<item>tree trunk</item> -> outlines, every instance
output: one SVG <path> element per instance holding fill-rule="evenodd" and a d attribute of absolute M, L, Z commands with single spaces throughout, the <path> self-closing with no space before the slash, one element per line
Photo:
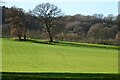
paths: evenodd
<path fill-rule="evenodd" d="M 47 31 L 49 36 L 49 42 L 53 42 L 53 38 L 51 32 L 50 33 L 50 28 L 47 27 Z"/>
<path fill-rule="evenodd" d="M 26 35 L 24 35 L 24 39 L 26 42 Z"/>
<path fill-rule="evenodd" d="M 18 29 L 18 36 L 20 42 L 21 40 L 21 33 Z"/>
<path fill-rule="evenodd" d="M 21 36 L 18 36 L 20 41 L 21 41 Z"/>
<path fill-rule="evenodd" d="M 50 41 L 48 42 L 53 42 L 53 39 L 54 38 L 50 37 Z"/>
<path fill-rule="evenodd" d="M 26 27 L 24 30 L 24 41 L 26 41 Z"/>

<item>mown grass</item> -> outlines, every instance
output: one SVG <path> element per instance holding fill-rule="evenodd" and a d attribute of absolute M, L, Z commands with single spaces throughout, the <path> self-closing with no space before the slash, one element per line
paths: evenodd
<path fill-rule="evenodd" d="M 13 74 L 9 74 L 12 72 L 20 73 L 56 73 L 54 77 L 59 73 L 61 74 L 59 75 L 66 75 L 63 73 L 71 73 L 73 76 L 75 73 L 81 74 L 79 73 L 86 74 L 88 73 L 93 74 L 110 74 L 105 76 L 108 76 L 113 75 L 118 73 L 118 47 L 116 46 L 101 45 L 95 44 L 78 43 L 72 42 L 56 42 L 50 43 L 45 41 L 39 40 L 34 40 L 24 41 L 18 42 L 20 41 L 15 41 L 12 39 L 2 39 L 2 72 L 3 72 L 7 72 L 6 74 L 4 73 L 2 75 L 10 78 L 11 75 L 15 77 Z M 114 78 L 112 76 L 111 80 Z M 15 76 L 18 77 L 19 77 L 19 75 Z M 32 78 L 34 78 L 33 75 Z M 29 79 L 29 74 L 28 77 Z M 97 75 L 92 75 L 95 76 Z"/>

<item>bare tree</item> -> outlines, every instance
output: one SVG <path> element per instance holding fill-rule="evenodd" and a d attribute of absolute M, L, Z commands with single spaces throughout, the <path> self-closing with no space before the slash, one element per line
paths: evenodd
<path fill-rule="evenodd" d="M 93 14 L 93 16 L 97 18 L 101 19 L 105 16 L 102 14 Z"/>
<path fill-rule="evenodd" d="M 11 8 L 11 12 L 10 16 L 11 18 L 8 22 L 12 23 L 11 24 L 11 34 L 13 34 L 13 33 L 17 35 L 20 41 L 23 34 L 24 28 L 23 20 L 24 14 L 23 9 L 14 7 Z"/>
<path fill-rule="evenodd" d="M 89 30 L 88 33 L 88 37 L 92 38 L 96 40 L 101 38 L 101 32 L 100 31 L 108 25 L 105 23 L 96 23 L 98 24 L 94 24 Z"/>
<path fill-rule="evenodd" d="M 50 40 L 48 41 L 53 42 L 53 35 L 51 31 L 51 30 L 54 25 L 54 21 L 57 19 L 59 19 L 59 18 L 62 14 L 61 9 L 60 9 L 56 6 L 53 4 L 47 3 L 44 3 L 37 5 L 33 11 L 33 14 L 37 16 L 40 20 L 40 22 L 41 20 L 49 36 L 49 38 Z"/>

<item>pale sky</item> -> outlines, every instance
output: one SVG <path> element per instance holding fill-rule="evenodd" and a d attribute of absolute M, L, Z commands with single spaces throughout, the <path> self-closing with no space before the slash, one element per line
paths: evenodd
<path fill-rule="evenodd" d="M 3 0 L 7 3 L 3 4 L 9 7 L 14 6 L 21 8 L 22 8 L 27 11 L 30 9 L 31 10 L 35 8 L 35 6 L 44 2 L 44 3 L 47 2 L 54 4 L 60 8 L 61 8 L 64 13 L 68 15 L 82 14 L 83 15 L 92 15 L 96 13 L 99 14 L 104 14 L 106 17 L 108 14 L 112 14 L 117 15 L 118 13 L 118 1 L 120 0 Z"/>
<path fill-rule="evenodd" d="M 118 2 L 120 0 L 4 0 L 2 1 L 11 2 Z"/>

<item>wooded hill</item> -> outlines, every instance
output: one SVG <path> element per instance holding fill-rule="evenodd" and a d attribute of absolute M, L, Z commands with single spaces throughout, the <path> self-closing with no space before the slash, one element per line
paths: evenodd
<path fill-rule="evenodd" d="M 50 36 L 53 37 L 53 40 L 60 41 L 72 41 L 83 42 L 96 43 L 114 45 L 118 45 L 119 35 L 120 34 L 118 24 L 120 20 L 119 19 L 120 16 L 115 16 L 112 14 L 107 15 L 109 16 L 104 16 L 103 14 L 85 15 L 77 14 L 72 16 L 70 15 L 61 15 L 56 17 L 52 17 L 55 19 L 51 28 L 50 29 L 50 35 L 46 32 L 48 32 L 46 28 L 43 26 L 45 26 L 42 21 L 42 17 L 34 15 L 33 11 L 25 12 L 23 9 L 14 7 L 9 8 L 4 6 L 2 8 L 2 37 L 6 37 L 10 38 L 11 37 L 15 37 L 21 39 L 28 39 L 32 38 L 37 39 L 49 39 Z M 49 18 L 46 19 L 49 20 Z M 48 5 L 50 5 L 49 3 Z"/>

